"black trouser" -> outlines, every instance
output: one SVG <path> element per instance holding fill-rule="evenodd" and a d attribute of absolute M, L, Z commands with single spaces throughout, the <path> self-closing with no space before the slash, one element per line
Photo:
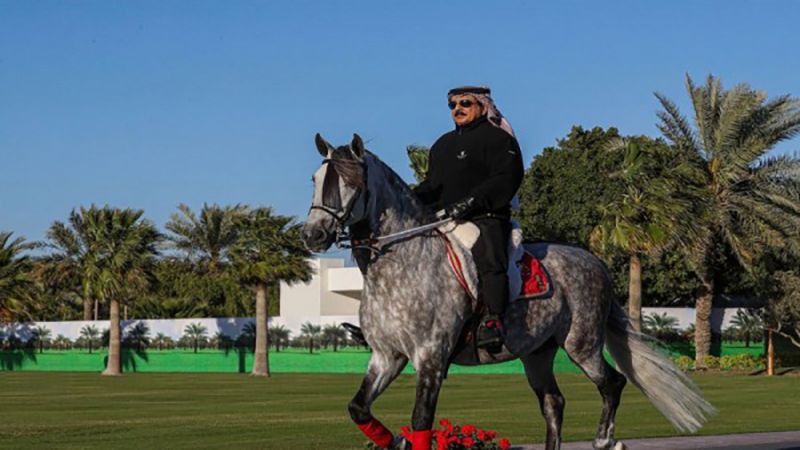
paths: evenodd
<path fill-rule="evenodd" d="M 485 217 L 471 220 L 480 228 L 480 236 L 472 249 L 472 253 L 479 277 L 479 298 L 486 303 L 490 313 L 500 315 L 504 312 L 508 300 L 509 294 L 507 271 L 508 267 L 508 244 L 511 228 L 511 222 L 505 218 Z"/>

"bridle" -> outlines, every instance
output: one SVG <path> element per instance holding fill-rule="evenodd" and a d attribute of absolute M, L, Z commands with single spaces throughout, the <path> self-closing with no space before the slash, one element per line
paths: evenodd
<path fill-rule="evenodd" d="M 362 186 L 357 187 L 355 192 L 341 211 L 339 210 L 340 204 L 334 205 L 326 205 L 323 191 L 322 205 L 312 204 L 310 210 L 320 210 L 332 216 L 336 222 L 335 239 L 334 243 L 339 248 L 348 249 L 353 247 L 355 243 L 348 232 L 348 228 L 366 219 L 368 192 L 366 188 L 367 182 L 367 172 L 365 163 L 361 162 L 362 169 L 364 174 Z M 329 184 L 335 184 L 338 193 L 338 175 L 333 167 L 329 166 L 326 176 L 326 180 L 323 181 L 323 189 Z M 331 164 L 332 159 L 326 158 L 322 164 Z M 328 181 L 328 177 L 335 176 L 335 180 Z M 339 199 L 338 194 L 335 199 Z"/>
<path fill-rule="evenodd" d="M 356 191 L 341 211 L 339 209 L 341 202 L 338 195 L 338 174 L 330 167 L 326 174 L 326 178 L 323 182 L 323 194 L 322 204 L 312 204 L 310 211 L 315 209 L 325 212 L 334 218 L 336 224 L 334 245 L 341 249 L 365 249 L 377 255 L 384 254 L 386 247 L 395 242 L 411 238 L 435 229 L 453 221 L 453 219 L 446 217 L 427 224 L 402 231 L 382 236 L 373 236 L 371 229 L 366 238 L 354 238 L 348 231 L 352 226 L 360 223 L 366 219 L 367 207 L 369 192 L 366 188 L 367 184 L 367 165 L 361 162 L 363 173 L 363 185 L 356 188 Z M 334 205 L 325 205 L 325 187 L 331 188 L 334 184 L 337 190 L 333 199 Z M 324 159 L 322 164 L 331 164 L 331 158 Z"/>

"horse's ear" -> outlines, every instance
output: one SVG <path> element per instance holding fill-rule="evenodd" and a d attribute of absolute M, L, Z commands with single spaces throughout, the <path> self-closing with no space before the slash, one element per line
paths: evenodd
<path fill-rule="evenodd" d="M 328 158 L 330 154 L 334 149 L 318 132 L 315 136 L 315 143 L 318 151 L 324 158 Z"/>
<path fill-rule="evenodd" d="M 362 138 L 358 134 L 354 134 L 352 142 L 350 147 L 352 151 L 358 159 L 363 159 L 365 152 L 364 144 Z"/>

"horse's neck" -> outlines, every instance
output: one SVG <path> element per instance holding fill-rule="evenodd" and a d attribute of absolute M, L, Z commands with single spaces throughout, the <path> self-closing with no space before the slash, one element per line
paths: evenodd
<path fill-rule="evenodd" d="M 371 227 L 374 234 L 381 235 L 402 231 L 424 224 L 425 216 L 422 207 L 404 181 L 387 166 L 374 158 L 369 161 L 369 169 L 368 188 L 371 194 L 370 217 Z"/>

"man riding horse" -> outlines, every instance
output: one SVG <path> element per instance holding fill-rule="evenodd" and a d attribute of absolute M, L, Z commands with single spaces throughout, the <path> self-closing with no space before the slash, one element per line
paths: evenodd
<path fill-rule="evenodd" d="M 479 305 L 454 273 L 451 251 L 455 245 L 439 229 L 441 221 L 436 221 L 402 178 L 367 148 L 357 134 L 349 145 L 333 146 L 317 134 L 314 140 L 322 161 L 313 177 L 314 195 L 302 232 L 307 248 L 319 253 L 348 240 L 364 277 L 359 314 L 360 327 L 372 350 L 362 383 L 347 407 L 352 421 L 378 448 L 396 450 L 431 450 L 438 396 L 450 364 L 471 365 L 521 359 L 530 386 L 536 394 L 546 426 L 546 450 L 559 450 L 565 401 L 553 373 L 553 361 L 559 348 L 595 383 L 602 398 L 602 411 L 594 443 L 596 450 L 611 450 L 620 446 L 614 435 L 622 391 L 628 380 L 638 387 L 678 430 L 695 432 L 715 409 L 700 395 L 692 381 L 630 324 L 622 307 L 616 301 L 611 277 L 601 259 L 575 246 L 543 242 L 525 244 L 525 251 L 541 262 L 552 280 L 552 291 L 546 299 L 510 302 L 502 316 L 503 345 L 499 354 L 460 346 L 463 333 Z M 490 102 L 488 89 L 469 88 L 450 92 L 456 130 L 442 137 L 432 149 L 429 177 L 417 192 L 449 216 L 475 219 L 482 233 L 475 260 L 480 258 L 483 297 L 497 315 L 507 300 L 505 268 L 509 204 L 522 176 L 519 149 L 508 126 Z M 373 414 L 372 405 L 410 362 L 416 370 L 416 391 L 409 439 L 394 433 Z M 474 280 L 478 273 L 467 250 L 459 256 L 467 279 Z M 603 357 L 604 346 L 617 364 L 615 368 Z M 503 280 L 486 282 L 487 272 Z"/>
<path fill-rule="evenodd" d="M 510 125 L 495 106 L 488 87 L 464 86 L 448 91 L 448 104 L 456 128 L 441 136 L 431 148 L 427 176 L 414 190 L 423 203 L 439 211 L 438 216 L 471 221 L 480 229 L 480 236 L 471 250 L 479 276 L 479 299 L 487 305 L 489 313 L 484 318 L 478 332 L 478 346 L 497 354 L 502 348 L 502 318 L 509 296 L 508 271 L 508 241 L 511 228 L 510 218 L 511 202 L 522 181 L 524 170 L 519 146 Z"/>

